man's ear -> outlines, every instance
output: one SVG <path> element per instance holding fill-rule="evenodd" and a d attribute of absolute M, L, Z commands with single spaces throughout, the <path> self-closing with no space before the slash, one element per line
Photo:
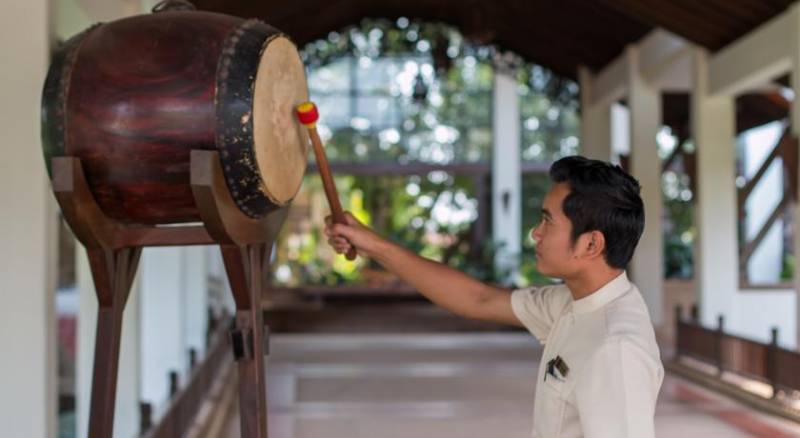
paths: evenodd
<path fill-rule="evenodd" d="M 595 230 L 585 234 L 586 240 L 584 248 L 585 250 L 585 258 L 592 259 L 598 257 L 602 257 L 605 251 L 605 239 L 603 233 L 599 231 Z"/>

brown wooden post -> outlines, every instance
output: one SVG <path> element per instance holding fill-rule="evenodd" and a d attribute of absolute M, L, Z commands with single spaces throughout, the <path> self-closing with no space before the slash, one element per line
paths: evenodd
<path fill-rule="evenodd" d="M 719 314 L 717 321 L 716 339 L 715 348 L 715 360 L 717 368 L 717 373 L 720 377 L 724 371 L 723 354 L 724 325 L 724 316 Z"/>
<path fill-rule="evenodd" d="M 677 360 L 680 356 L 682 352 L 681 349 L 681 332 L 682 312 L 682 308 L 680 305 L 676 305 L 675 308 L 675 359 Z"/>
<path fill-rule="evenodd" d="M 211 306 L 208 306 L 207 311 L 207 318 L 206 343 L 206 348 L 210 345 L 213 334 L 216 332 L 217 324 L 217 319 Z"/>
<path fill-rule="evenodd" d="M 140 411 L 140 435 L 144 435 L 152 426 L 152 405 L 149 403 L 140 401 L 139 405 Z"/>
<path fill-rule="evenodd" d="M 89 261 L 93 276 L 99 305 L 98 309 L 92 386 L 90 406 L 89 437 L 110 437 L 113 433 L 113 420 L 114 416 L 123 312 L 135 274 L 142 248 L 129 248 L 117 250 L 94 248 L 87 251 Z"/>
<path fill-rule="evenodd" d="M 696 153 L 683 151 L 682 156 L 683 165 L 684 171 L 689 178 L 689 183 L 690 189 L 694 196 L 692 196 L 692 203 L 695 204 L 698 198 L 697 193 L 697 188 L 698 178 L 697 174 Z"/>
<path fill-rule="evenodd" d="M 475 188 L 475 194 L 478 204 L 478 215 L 472 227 L 471 245 L 472 257 L 476 260 L 481 260 L 482 246 L 486 239 L 490 227 L 489 223 L 491 214 L 490 209 L 491 201 L 489 198 L 490 191 L 488 188 L 488 173 L 480 172 L 473 175 L 473 180 Z"/>
<path fill-rule="evenodd" d="M 625 171 L 630 173 L 632 169 L 630 168 L 631 160 L 631 153 L 627 153 L 629 154 L 620 154 L 619 157 L 619 164 L 621 168 Z"/>
<path fill-rule="evenodd" d="M 778 361 L 777 360 L 779 330 L 776 326 L 771 329 L 771 340 L 767 350 L 766 363 L 767 378 L 772 388 L 772 394 L 771 398 L 775 399 L 778 393 L 777 372 Z"/>
<path fill-rule="evenodd" d="M 267 437 L 266 401 L 266 387 L 263 354 L 263 313 L 260 306 L 262 293 L 262 278 L 265 266 L 265 245 L 251 245 L 244 247 L 232 245 L 222 245 L 223 259 L 229 276 L 236 306 L 236 325 L 230 333 L 235 358 L 238 363 L 239 373 L 239 386 L 240 416 L 242 436 L 263 438 Z"/>
<path fill-rule="evenodd" d="M 790 136 L 789 140 L 783 144 L 782 161 L 785 176 L 784 179 L 786 190 L 790 195 L 792 202 L 798 202 L 798 162 L 800 158 L 798 155 L 798 141 L 794 136 Z"/>
<path fill-rule="evenodd" d="M 693 304 L 690 308 L 690 315 L 692 322 L 696 324 L 699 323 L 699 310 L 697 304 Z"/>
<path fill-rule="evenodd" d="M 177 393 L 179 389 L 179 379 L 177 371 L 172 370 L 168 373 L 169 389 L 169 395 L 172 399 Z"/>

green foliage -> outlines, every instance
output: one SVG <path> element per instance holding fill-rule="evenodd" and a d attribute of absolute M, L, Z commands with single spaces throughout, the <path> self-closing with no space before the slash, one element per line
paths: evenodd
<path fill-rule="evenodd" d="M 694 206 L 692 202 L 693 196 L 689 176 L 685 173 L 683 159 L 679 158 L 673 166 L 662 173 L 662 200 L 664 208 L 663 219 L 664 274 L 665 278 L 692 278 L 694 271 L 694 240 L 696 233 L 693 216 Z M 678 144 L 677 140 L 668 129 L 664 129 L 659 137 L 659 152 L 662 157 L 668 156 L 675 150 L 670 148 L 692 149 L 690 143 Z"/>
<path fill-rule="evenodd" d="M 317 102 L 321 116 L 319 127 L 331 163 L 426 163 L 491 162 L 493 58 L 500 53 L 494 48 L 469 44 L 454 28 L 444 24 L 364 19 L 360 26 L 350 27 L 306 46 L 301 53 L 310 69 L 309 81 L 311 98 Z M 529 238 L 520 257 L 522 279 L 510 279 L 510 273 L 495 269 L 494 258 L 503 243 L 475 239 L 478 202 L 475 176 L 432 172 L 425 175 L 337 176 L 336 181 L 343 205 L 384 236 L 424 256 L 438 260 L 485 281 L 497 283 L 545 283 L 550 281 L 537 273 Z M 532 64 L 525 64 L 512 55 L 511 60 L 518 65 L 523 148 L 542 148 L 539 154 L 526 153 L 524 159 L 544 162 L 577 151 L 578 126 L 576 85 Z M 273 265 L 278 281 L 288 284 L 337 284 L 365 281 L 364 269 L 376 267 L 360 258 L 353 263 L 333 255 L 325 242 L 313 199 L 322 195 L 317 175 L 307 175 L 302 198 L 309 200 L 311 212 L 297 213 L 317 220 L 297 219 L 298 223 L 284 226 Z M 536 222 L 547 181 L 546 177 L 527 178 L 523 190 L 523 231 L 526 235 Z M 414 87 L 423 83 L 426 93 L 418 96 Z"/>
<path fill-rule="evenodd" d="M 795 258 L 793 254 L 785 253 L 782 259 L 782 268 L 780 276 L 780 280 L 788 282 L 794 280 Z"/>
<path fill-rule="evenodd" d="M 522 158 L 526 161 L 551 162 L 563 157 L 578 153 L 580 121 L 577 105 L 577 86 L 574 82 L 562 79 L 538 65 L 528 65 L 520 69 L 521 119 Z"/>

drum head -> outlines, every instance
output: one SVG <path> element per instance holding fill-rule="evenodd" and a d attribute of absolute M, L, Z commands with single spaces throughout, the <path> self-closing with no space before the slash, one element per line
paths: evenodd
<path fill-rule="evenodd" d="M 262 180 L 262 191 L 275 204 L 286 205 L 299 191 L 307 164 L 307 155 L 309 147 L 309 137 L 306 129 L 296 120 L 295 107 L 308 100 L 308 92 L 304 67 L 295 45 L 287 37 L 279 36 L 267 41 L 261 56 L 254 87 L 253 117 L 254 141 L 254 149 L 258 166 Z"/>

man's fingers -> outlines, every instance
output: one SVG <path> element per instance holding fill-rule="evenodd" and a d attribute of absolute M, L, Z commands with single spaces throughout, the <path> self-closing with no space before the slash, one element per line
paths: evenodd
<path fill-rule="evenodd" d="M 349 246 L 350 244 L 347 240 L 341 237 L 331 237 L 328 241 L 330 245 L 335 246 Z"/>
<path fill-rule="evenodd" d="M 351 247 L 348 245 L 336 245 L 332 246 L 336 253 L 341 254 L 343 254 L 349 251 Z"/>
<path fill-rule="evenodd" d="M 352 245 L 348 242 L 348 240 L 342 237 L 337 237 L 335 236 L 328 239 L 328 242 L 333 249 L 338 253 L 344 253 L 350 250 Z"/>
<path fill-rule="evenodd" d="M 344 212 L 345 224 L 335 223 L 331 214 L 325 217 L 324 235 L 328 238 L 328 243 L 335 249 L 337 253 L 344 253 L 350 250 L 355 246 L 349 240 L 357 236 L 358 232 L 357 226 L 364 227 L 350 212 Z"/>
<path fill-rule="evenodd" d="M 354 229 L 347 225 L 338 224 L 334 224 L 330 227 L 332 238 L 336 236 L 346 238 L 350 238 L 353 233 Z"/>
<path fill-rule="evenodd" d="M 345 211 L 344 213 L 345 221 L 348 225 L 360 225 L 360 223 L 349 211 Z"/>

